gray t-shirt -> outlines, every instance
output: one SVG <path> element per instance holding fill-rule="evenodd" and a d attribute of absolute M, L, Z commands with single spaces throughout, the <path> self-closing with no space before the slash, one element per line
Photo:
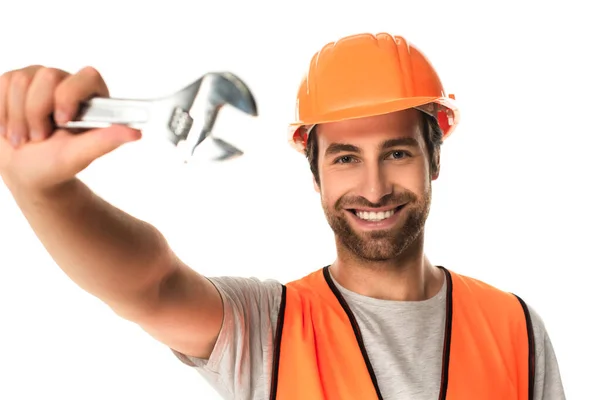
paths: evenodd
<path fill-rule="evenodd" d="M 406 302 L 374 299 L 349 291 L 333 280 L 353 312 L 360 327 L 364 342 L 384 399 L 434 400 L 438 398 L 440 381 L 445 323 L 446 282 L 435 296 L 427 300 Z M 176 354 L 181 360 L 194 367 L 224 399 L 247 400 L 267 400 L 269 395 L 275 334 L 281 296 L 281 284 L 274 280 L 261 281 L 255 278 L 219 277 L 210 279 L 219 290 L 224 302 L 224 318 L 222 328 L 211 356 L 206 360 Z M 536 348 L 536 376 L 534 392 L 534 400 L 556 400 L 565 399 L 559 368 L 552 345 L 540 316 L 529 306 L 533 325 Z"/>

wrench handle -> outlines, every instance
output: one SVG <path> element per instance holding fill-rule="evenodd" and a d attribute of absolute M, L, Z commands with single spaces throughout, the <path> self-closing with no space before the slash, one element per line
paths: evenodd
<path fill-rule="evenodd" d="M 144 124 L 149 122 L 151 101 L 95 97 L 81 104 L 80 109 L 77 115 L 74 119 L 63 124 L 57 125 L 58 128 L 67 129 L 82 129 L 105 128 L 115 124 L 125 125 L 130 127 L 139 129 Z"/>

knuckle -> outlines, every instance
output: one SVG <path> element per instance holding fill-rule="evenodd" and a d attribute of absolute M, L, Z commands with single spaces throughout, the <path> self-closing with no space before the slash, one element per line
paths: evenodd
<path fill-rule="evenodd" d="M 99 71 L 95 68 L 91 66 L 87 66 L 80 70 L 80 74 L 83 76 L 85 81 L 89 84 L 90 88 L 88 88 L 98 95 L 108 96 L 108 89 L 105 83 L 104 79 Z"/>
<path fill-rule="evenodd" d="M 9 87 L 11 79 L 12 73 L 13 72 L 7 72 L 1 75 L 0 76 L 0 91 L 4 91 Z"/>
<path fill-rule="evenodd" d="M 73 97 L 73 92 L 71 88 L 67 85 L 62 84 L 57 86 L 54 93 L 54 99 L 57 106 L 61 107 L 67 106 L 77 101 Z"/>
<path fill-rule="evenodd" d="M 36 78 L 45 83 L 49 85 L 56 86 L 64 79 L 64 74 L 59 70 L 55 68 L 42 68 L 36 73 Z"/>
<path fill-rule="evenodd" d="M 54 100 L 54 92 L 66 75 L 59 70 L 54 68 L 41 68 L 36 74 L 35 79 L 34 77 L 35 83 L 33 85 L 37 90 L 36 94 L 29 97 L 26 106 L 26 113 L 29 117 L 34 116 L 40 116 L 40 114 L 49 112 L 48 108 Z"/>
<path fill-rule="evenodd" d="M 73 76 L 65 80 L 58 85 L 55 91 L 55 97 L 54 99 L 56 107 L 70 113 L 77 107 L 78 103 L 85 100 L 95 93 L 103 93 L 105 85 L 102 77 L 98 70 L 90 66 L 88 66 L 81 69 Z"/>
<path fill-rule="evenodd" d="M 102 80 L 102 77 L 99 71 L 95 68 L 91 66 L 84 66 L 80 71 L 81 74 L 85 75 L 85 76 L 95 80 Z"/>
<path fill-rule="evenodd" d="M 47 108 L 45 103 L 38 101 L 28 102 L 25 107 L 25 113 L 26 117 L 31 121 L 29 122 L 35 122 L 35 120 L 46 116 L 42 115 L 47 112 L 46 108 Z"/>
<path fill-rule="evenodd" d="M 11 81 L 10 83 L 16 88 L 22 90 L 27 88 L 31 83 L 32 79 L 32 75 L 26 71 L 24 70 L 19 70 L 12 73 Z"/>

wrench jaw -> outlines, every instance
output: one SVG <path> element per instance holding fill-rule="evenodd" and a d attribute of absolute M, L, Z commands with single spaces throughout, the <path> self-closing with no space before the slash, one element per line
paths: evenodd
<path fill-rule="evenodd" d="M 215 161 L 223 161 L 243 155 L 242 151 L 229 143 L 212 135 L 212 131 L 219 112 L 223 106 L 228 104 L 245 113 L 254 116 L 258 115 L 255 99 L 246 85 L 236 76 L 227 72 L 218 73 L 214 72 L 206 74 L 198 80 L 199 86 L 193 103 L 187 110 L 182 108 L 175 108 L 169 123 L 169 128 L 171 135 L 170 140 L 177 146 L 184 140 L 186 163 L 193 156 L 198 146 L 204 142 L 210 135 L 213 146 L 216 150 L 210 158 Z"/>
<path fill-rule="evenodd" d="M 240 111 L 252 116 L 257 116 L 258 112 L 256 102 L 248 86 L 238 77 L 232 73 L 228 72 L 213 72 L 205 74 L 202 79 L 206 81 L 205 85 L 208 86 L 208 90 L 210 95 L 210 102 L 216 105 L 222 105 L 229 104 Z"/>
<path fill-rule="evenodd" d="M 213 141 L 216 146 L 217 150 L 213 160 L 218 161 L 224 161 L 239 157 L 243 155 L 243 151 L 219 138 L 213 136 Z"/>
<path fill-rule="evenodd" d="M 205 143 L 204 147 L 206 148 L 208 156 L 212 161 L 226 161 L 244 154 L 241 150 L 229 143 L 211 134 L 219 111 L 222 106 L 216 106 L 209 104 L 205 107 L 203 117 L 195 122 L 197 129 L 190 130 L 184 145 L 184 162 L 188 163 L 194 155 L 200 144 Z"/>

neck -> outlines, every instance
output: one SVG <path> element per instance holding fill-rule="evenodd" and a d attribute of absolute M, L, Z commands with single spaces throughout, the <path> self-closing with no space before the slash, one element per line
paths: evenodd
<path fill-rule="evenodd" d="M 416 301 L 425 300 L 434 296 L 440 289 L 443 283 L 444 277 L 443 271 L 433 266 L 424 254 L 424 238 L 422 233 L 401 255 L 393 259 L 380 262 L 371 261 L 358 258 L 339 243 L 337 245 L 337 257 L 330 269 L 331 273 L 338 283 L 349 290 L 362 295 L 383 300 L 410 301 Z"/>

